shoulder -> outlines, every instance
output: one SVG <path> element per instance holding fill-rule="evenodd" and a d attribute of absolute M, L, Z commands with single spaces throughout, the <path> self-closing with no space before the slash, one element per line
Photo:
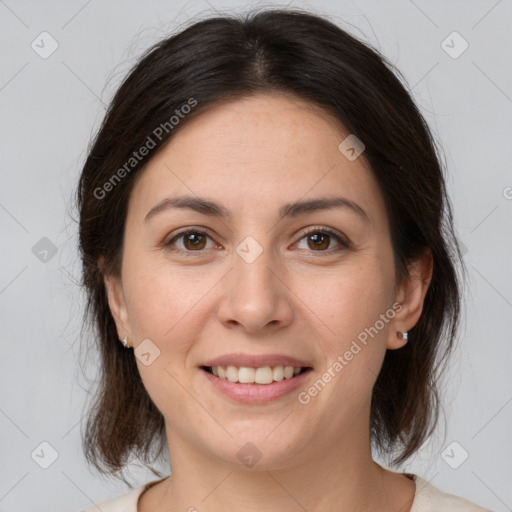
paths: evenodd
<path fill-rule="evenodd" d="M 413 504 L 410 512 L 492 512 L 487 509 L 481 507 L 462 498 L 444 492 L 438 489 L 422 478 L 415 476 L 416 488 L 416 492 Z"/>
<path fill-rule="evenodd" d="M 125 494 L 116 498 L 104 501 L 82 510 L 79 512 L 137 512 L 137 506 L 140 495 L 148 488 L 164 479 L 152 481 L 132 490 Z"/>
<path fill-rule="evenodd" d="M 137 512 L 137 504 L 138 498 L 146 486 L 142 486 L 119 497 L 101 502 L 81 511 L 82 512 Z"/>

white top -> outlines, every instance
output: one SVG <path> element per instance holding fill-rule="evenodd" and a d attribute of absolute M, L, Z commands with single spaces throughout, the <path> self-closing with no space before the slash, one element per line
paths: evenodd
<path fill-rule="evenodd" d="M 416 489 L 413 503 L 410 512 L 492 512 L 489 510 L 481 507 L 462 498 L 449 494 L 443 492 L 430 484 L 425 480 L 415 475 L 408 475 L 413 478 L 416 484 Z M 145 490 L 168 477 L 149 482 L 135 489 L 120 497 L 102 502 L 81 511 L 82 512 L 138 512 L 137 506 L 139 498 Z"/>

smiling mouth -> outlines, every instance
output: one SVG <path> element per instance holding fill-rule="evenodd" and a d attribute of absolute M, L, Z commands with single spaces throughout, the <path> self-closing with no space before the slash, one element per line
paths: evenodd
<path fill-rule="evenodd" d="M 272 367 L 268 366 L 255 368 L 247 367 L 237 367 L 231 366 L 201 366 L 201 369 L 218 378 L 224 380 L 234 383 L 245 384 L 266 385 L 285 380 L 292 379 L 304 373 L 312 370 L 312 367 L 298 367 L 277 365 Z"/>

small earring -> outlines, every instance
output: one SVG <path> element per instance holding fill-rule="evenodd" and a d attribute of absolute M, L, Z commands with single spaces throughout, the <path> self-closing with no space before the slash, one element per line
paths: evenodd
<path fill-rule="evenodd" d="M 397 333 L 398 337 L 403 339 L 403 340 L 407 342 L 408 340 L 408 333 L 406 330 L 405 332 L 397 331 Z"/>
<path fill-rule="evenodd" d="M 127 346 L 128 340 L 126 336 L 121 340 L 121 341 L 124 347 L 127 348 Z"/>

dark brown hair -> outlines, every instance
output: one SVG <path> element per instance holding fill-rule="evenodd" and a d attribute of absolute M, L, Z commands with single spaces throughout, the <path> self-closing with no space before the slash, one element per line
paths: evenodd
<path fill-rule="evenodd" d="M 324 18 L 297 10 L 271 9 L 239 16 L 214 17 L 195 23 L 175 35 L 161 41 L 145 52 L 116 92 L 83 167 L 77 192 L 79 212 L 79 243 L 83 265 L 83 284 L 87 293 L 86 319 L 95 327 L 95 337 L 100 357 L 100 377 L 82 441 L 87 460 L 106 476 L 121 471 L 131 454 L 148 464 L 161 454 L 165 441 L 164 418 L 147 394 L 139 375 L 133 352 L 125 349 L 118 340 L 115 323 L 109 309 L 103 274 L 119 275 L 128 199 L 136 178 L 150 158 L 170 140 L 174 132 L 218 102 L 261 93 L 288 93 L 322 107 L 326 113 L 333 114 L 350 133 L 354 134 L 366 145 L 363 155 L 383 193 L 389 217 L 397 283 L 408 277 L 408 263 L 425 248 L 430 248 L 433 256 L 433 277 L 425 299 L 423 312 L 416 326 L 409 331 L 409 343 L 400 350 L 388 350 L 374 388 L 371 410 L 371 434 L 373 446 L 393 463 L 402 463 L 416 451 L 432 432 L 439 415 L 438 379 L 442 362 L 453 346 L 459 322 L 461 282 L 454 262 L 463 263 L 455 235 L 438 148 L 427 125 L 403 83 L 400 73 L 379 53 Z M 155 146 L 144 159 L 131 160 L 134 151 L 147 144 L 150 136 Z M 186 113 L 182 105 L 196 105 L 176 123 L 170 122 L 171 117 Z M 150 459 L 155 439 L 160 444 Z"/>

